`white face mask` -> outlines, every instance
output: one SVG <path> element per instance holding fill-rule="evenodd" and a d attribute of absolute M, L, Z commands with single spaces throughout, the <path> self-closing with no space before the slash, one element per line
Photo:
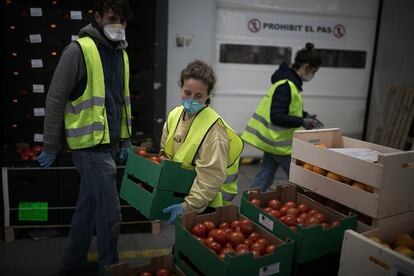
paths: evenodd
<path fill-rule="evenodd" d="M 312 80 L 314 76 L 314 74 L 309 74 L 301 77 L 302 81 L 306 82 Z"/>
<path fill-rule="evenodd" d="M 104 26 L 103 30 L 106 37 L 112 41 L 122 41 L 126 39 L 125 30 L 125 25 L 119 24 L 108 24 Z"/>

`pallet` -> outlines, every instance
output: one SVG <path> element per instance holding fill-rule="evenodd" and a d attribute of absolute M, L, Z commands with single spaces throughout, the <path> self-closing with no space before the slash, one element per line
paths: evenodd
<path fill-rule="evenodd" d="M 389 98 L 388 104 L 392 106 L 390 111 L 388 113 L 386 124 L 380 140 L 380 144 L 398 149 L 404 149 L 407 142 L 408 135 L 414 116 L 414 89 L 410 88 L 396 87 L 390 87 L 387 91 L 387 98 Z"/>
<path fill-rule="evenodd" d="M 15 231 L 17 231 L 20 229 L 29 229 L 50 228 L 68 228 L 71 226 L 69 225 L 24 225 L 24 226 L 17 225 L 15 226 L 6 226 L 4 229 L 5 237 L 5 241 L 7 242 L 11 242 L 15 240 Z M 147 221 L 133 221 L 123 222 L 120 224 L 125 225 L 147 224 L 151 224 L 151 234 L 156 235 L 160 234 L 160 221 L 156 220 L 149 220 Z"/>

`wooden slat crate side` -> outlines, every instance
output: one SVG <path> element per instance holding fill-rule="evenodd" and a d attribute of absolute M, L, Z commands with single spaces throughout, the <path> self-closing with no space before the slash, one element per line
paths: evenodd
<path fill-rule="evenodd" d="M 304 141 L 309 142 L 309 140 L 315 140 L 311 143 L 315 144 L 318 143 L 322 143 L 326 145 L 328 147 L 343 147 L 343 144 L 341 130 L 338 128 L 332 128 L 328 129 L 324 129 L 306 130 L 301 130 L 295 131 L 294 136 L 293 138 L 296 139 Z"/>
<path fill-rule="evenodd" d="M 381 188 L 381 184 L 380 177 L 382 173 L 382 167 L 377 164 L 354 158 L 343 154 L 319 147 L 301 140 L 293 139 L 293 143 L 292 158 L 320 167 L 326 170 L 334 172 L 338 174 L 377 188 Z"/>
<path fill-rule="evenodd" d="M 378 276 L 393 275 L 411 275 L 409 274 L 396 274 L 399 272 L 412 273 L 414 270 L 414 260 L 405 257 L 391 249 L 388 249 L 379 244 L 356 232 L 348 229 L 345 233 L 341 254 L 340 266 L 338 276 L 359 275 L 374 275 Z"/>
<path fill-rule="evenodd" d="M 289 181 L 332 200 L 359 211 L 371 217 L 376 217 L 378 213 L 378 204 L 379 198 L 377 194 L 370 193 L 356 189 L 344 183 L 339 182 L 307 170 L 291 162 L 290 175 Z"/>

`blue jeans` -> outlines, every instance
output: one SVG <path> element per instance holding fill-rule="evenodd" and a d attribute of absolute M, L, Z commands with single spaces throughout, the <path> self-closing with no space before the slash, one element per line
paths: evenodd
<path fill-rule="evenodd" d="M 99 257 L 99 269 L 102 273 L 106 265 L 114 264 L 118 262 L 118 240 L 120 229 L 121 220 L 120 205 L 116 185 L 116 165 L 114 160 L 115 152 L 106 152 L 74 151 L 72 154 L 73 161 L 80 174 L 80 187 L 75 210 L 72 219 L 71 226 L 64 253 L 62 265 L 62 270 L 76 270 L 81 269 L 87 262 L 87 255 L 94 232 L 96 226 L 97 245 Z"/>
<path fill-rule="evenodd" d="M 291 160 L 291 156 L 274 155 L 266 152 L 264 152 L 263 158 L 262 167 L 258 174 L 255 177 L 251 186 L 253 188 L 259 188 L 263 192 L 267 190 L 272 184 L 274 180 L 275 174 L 280 165 L 285 172 L 289 178 L 290 164 Z"/>

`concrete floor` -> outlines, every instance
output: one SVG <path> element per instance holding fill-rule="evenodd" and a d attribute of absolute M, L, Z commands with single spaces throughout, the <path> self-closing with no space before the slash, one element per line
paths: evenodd
<path fill-rule="evenodd" d="M 6 244 L 3 238 L 0 242 L 0 275 L 5 276 L 47 276 L 58 275 L 59 268 L 62 255 L 67 234 L 67 230 L 57 229 L 59 236 L 42 240 L 33 240 L 27 235 L 17 236 L 16 240 Z M 165 222 L 161 222 L 161 233 L 157 236 L 131 226 L 123 226 L 120 237 L 119 246 L 121 261 L 134 265 L 148 262 L 149 257 L 169 253 L 174 242 L 174 227 Z M 255 175 L 260 168 L 260 164 L 253 164 L 249 165 L 241 165 L 239 172 L 239 193 L 233 202 L 238 205 L 240 201 L 242 191 L 248 188 Z M 279 169 L 276 175 L 275 184 L 282 183 L 286 183 L 286 176 L 284 172 Z M 96 241 L 94 237 L 90 250 L 89 259 L 96 259 Z"/>

